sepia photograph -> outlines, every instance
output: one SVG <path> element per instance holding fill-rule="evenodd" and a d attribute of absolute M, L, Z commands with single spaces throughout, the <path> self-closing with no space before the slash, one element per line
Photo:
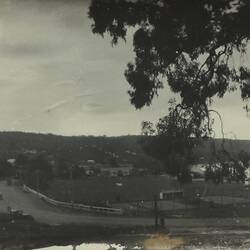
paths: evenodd
<path fill-rule="evenodd" d="M 250 31 L 250 0 L 0 0 L 0 250 L 250 250 Z"/>

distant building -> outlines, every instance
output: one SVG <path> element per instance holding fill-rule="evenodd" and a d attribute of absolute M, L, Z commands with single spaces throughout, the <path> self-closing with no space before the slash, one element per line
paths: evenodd
<path fill-rule="evenodd" d="M 85 174 L 89 176 L 94 175 L 111 176 L 113 177 L 118 176 L 127 176 L 131 175 L 133 168 L 133 164 L 129 163 L 118 163 L 117 166 L 114 166 L 109 163 L 97 163 L 93 160 L 89 160 L 85 161 L 82 161 L 78 163 L 78 167 L 85 170 Z"/>
<path fill-rule="evenodd" d="M 85 160 L 81 161 L 78 163 L 78 167 L 82 169 L 86 169 L 93 168 L 94 164 L 95 166 L 95 161 L 93 160 L 88 160 L 84 161 Z"/>
<path fill-rule="evenodd" d="M 122 176 L 127 176 L 131 175 L 131 173 L 133 168 L 132 166 L 126 167 L 105 167 L 100 169 L 101 173 L 101 174 L 106 175 L 113 177 Z"/>
<path fill-rule="evenodd" d="M 248 168 L 247 168 L 245 172 L 247 180 L 248 179 L 250 179 L 250 167 Z"/>
<path fill-rule="evenodd" d="M 79 169 L 83 169 L 84 170 L 86 175 L 89 176 L 90 176 L 94 175 L 94 171 L 93 166 L 92 164 L 88 164 L 84 162 L 80 163 L 79 162 L 78 167 Z"/>
<path fill-rule="evenodd" d="M 159 199 L 162 200 L 174 200 L 178 198 L 183 198 L 183 190 L 162 190 L 159 195 Z"/>
<path fill-rule="evenodd" d="M 190 166 L 190 171 L 193 179 L 201 179 L 205 177 L 206 167 L 207 169 L 208 164 L 194 164 Z"/>
<path fill-rule="evenodd" d="M 10 165 L 14 167 L 15 165 L 16 167 L 16 159 L 8 159 L 7 161 Z"/>
<path fill-rule="evenodd" d="M 131 168 L 132 169 L 133 168 L 133 164 L 131 163 L 118 163 L 118 166 L 124 168 Z"/>
<path fill-rule="evenodd" d="M 35 149 L 30 149 L 32 150 L 26 150 L 22 153 L 27 154 L 36 154 L 39 152 Z"/>
<path fill-rule="evenodd" d="M 89 176 L 93 176 L 95 174 L 94 170 L 90 169 L 86 169 L 85 172 L 86 175 Z"/>
<path fill-rule="evenodd" d="M 124 151 L 128 154 L 136 156 L 134 155 L 137 155 L 137 153 L 129 150 Z"/>
<path fill-rule="evenodd" d="M 85 163 L 78 163 L 78 167 L 81 169 L 88 169 L 91 167 Z"/>
<path fill-rule="evenodd" d="M 96 171 L 99 170 L 100 166 L 99 166 L 100 164 L 95 163 L 95 160 L 88 160 L 86 161 L 82 161 L 77 164 L 77 165 L 79 169 L 83 169 L 84 170 L 86 175 L 89 176 L 97 175 L 95 174 L 100 171 Z"/>

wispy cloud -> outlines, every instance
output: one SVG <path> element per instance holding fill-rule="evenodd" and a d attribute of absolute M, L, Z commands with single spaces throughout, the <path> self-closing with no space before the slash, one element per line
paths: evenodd
<path fill-rule="evenodd" d="M 89 97 L 94 95 L 94 93 L 81 93 L 83 94 L 78 94 L 68 99 L 62 100 L 58 102 L 52 104 L 44 109 L 43 112 L 51 112 L 66 105 L 69 105 L 73 103 L 78 99 L 84 97 Z"/>
<path fill-rule="evenodd" d="M 34 119 L 46 113 L 51 113 L 61 108 L 64 108 L 64 106 L 69 105 L 69 106 L 73 104 L 81 98 L 86 97 L 90 97 L 94 95 L 96 93 L 92 92 L 94 93 L 84 93 L 75 95 L 70 98 L 59 101 L 52 104 L 40 110 L 36 113 L 32 115 L 33 114 L 28 114 L 23 117 L 24 118 L 18 119 L 12 122 L 12 130 L 15 129 L 15 126 L 20 125 L 24 122 L 28 120 Z"/>
<path fill-rule="evenodd" d="M 67 100 L 63 100 L 56 103 L 53 103 L 53 104 L 45 108 L 46 109 L 42 112 L 50 112 L 59 108 L 69 103 L 69 101 Z"/>

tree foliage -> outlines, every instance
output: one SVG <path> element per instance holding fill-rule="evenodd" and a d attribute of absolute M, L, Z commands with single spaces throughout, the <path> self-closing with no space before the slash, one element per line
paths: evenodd
<path fill-rule="evenodd" d="M 234 56 L 238 57 L 245 54 L 250 34 L 250 4 L 248 0 L 142 0 L 92 0 L 89 10 L 89 16 L 93 21 L 92 32 L 103 36 L 106 32 L 111 37 L 112 45 L 116 45 L 120 39 L 125 40 L 129 29 L 133 26 L 133 46 L 135 54 L 134 62 L 129 62 L 125 71 L 125 76 L 130 86 L 129 94 L 131 103 L 138 109 L 151 104 L 154 98 L 164 86 L 164 84 L 168 84 L 171 91 L 181 97 L 180 103 L 175 103 L 175 112 L 171 110 L 167 116 L 159 120 L 156 130 L 152 130 L 152 124 L 143 123 L 143 133 L 149 135 L 157 135 L 157 143 L 151 145 L 152 154 L 165 161 L 166 152 L 171 155 L 174 150 L 177 155 L 185 155 L 193 146 L 193 138 L 208 137 L 212 131 L 211 111 L 211 106 L 215 97 L 223 98 L 229 92 L 239 90 L 244 101 L 250 97 L 250 70 L 244 65 L 239 63 L 235 64 L 233 60 Z M 160 150 L 154 153 L 156 147 Z M 161 145 L 163 150 L 156 145 Z"/>
<path fill-rule="evenodd" d="M 206 181 L 211 180 L 216 183 L 222 183 L 225 181 L 230 182 L 232 181 L 243 182 L 245 181 L 247 177 L 246 175 L 246 171 L 249 167 L 250 159 L 250 154 L 244 151 L 240 151 L 235 157 L 232 157 L 229 153 L 226 157 L 224 156 L 222 151 L 216 153 L 216 158 L 212 160 L 206 170 L 205 175 L 205 179 L 208 180 Z"/>
<path fill-rule="evenodd" d="M 140 0 L 135 1 L 111 0 L 107 1 L 99 0 L 92 0 L 89 10 L 89 17 L 93 19 L 92 32 L 99 34 L 107 33 L 111 36 L 113 45 L 117 44 L 119 38 L 126 40 L 127 31 L 131 27 L 135 27 L 133 40 L 134 50 L 136 56 L 133 63 L 128 63 L 125 76 L 131 87 L 129 91 L 131 103 L 137 108 L 141 108 L 146 105 L 150 105 L 153 99 L 158 93 L 159 89 L 164 88 L 163 79 L 167 79 L 168 84 L 173 92 L 181 95 L 181 105 L 185 108 L 191 108 L 192 112 L 201 120 L 208 115 L 208 107 L 215 96 L 222 97 L 228 92 L 239 88 L 243 99 L 248 99 L 250 94 L 250 70 L 242 65 L 233 65 L 230 59 L 236 52 L 244 54 L 250 34 L 249 26 L 250 22 L 250 3 L 246 0 L 233 1 L 227 0 L 148 0 L 144 1 Z"/>
<path fill-rule="evenodd" d="M 53 177 L 52 167 L 44 155 L 36 155 L 35 157 L 31 158 L 28 157 L 24 155 L 19 155 L 17 159 L 17 165 L 18 167 L 21 171 L 21 175 L 22 181 L 29 186 L 40 190 L 36 190 L 38 191 L 45 190 Z"/>
<path fill-rule="evenodd" d="M 149 137 L 144 137 L 141 141 L 144 149 L 148 154 L 156 158 L 161 160 L 164 164 L 166 168 L 167 173 L 177 177 L 180 182 L 185 182 L 190 180 L 190 172 L 188 166 L 193 160 L 193 148 L 197 145 L 198 141 L 195 139 L 202 131 L 195 126 L 194 116 L 191 114 L 190 110 L 184 110 L 175 105 L 176 103 L 173 99 L 169 104 L 169 114 L 166 116 L 160 119 L 155 128 L 152 123 L 148 122 L 142 122 L 143 131 L 144 135 L 151 135 L 149 140 Z"/>

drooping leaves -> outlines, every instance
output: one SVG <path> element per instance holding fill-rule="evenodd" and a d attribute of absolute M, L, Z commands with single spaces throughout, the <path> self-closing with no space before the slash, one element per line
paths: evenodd
<path fill-rule="evenodd" d="M 126 78 L 132 89 L 128 91 L 132 104 L 137 108 L 141 108 L 145 105 L 150 105 L 153 99 L 158 93 L 159 89 L 163 88 L 162 77 L 166 77 L 172 90 L 181 96 L 183 105 L 193 108 L 193 112 L 199 115 L 204 112 L 214 96 L 223 97 L 226 92 L 234 90 L 240 85 L 242 98 L 247 99 L 250 93 L 249 74 L 246 79 L 242 75 L 242 68 L 235 68 L 229 61 L 235 51 L 244 53 L 250 33 L 249 27 L 250 21 L 250 3 L 246 0 L 233 1 L 229 0 L 149 0 L 145 1 L 139 0 L 92 0 L 89 10 L 89 16 L 94 22 L 92 26 L 93 33 L 101 34 L 108 33 L 112 39 L 112 43 L 116 44 L 119 38 L 126 39 L 127 31 L 130 27 L 135 27 L 134 40 L 133 44 L 136 57 L 134 63 L 129 63 L 125 73 Z"/>
<path fill-rule="evenodd" d="M 211 134 L 212 126 L 211 112 L 210 107 L 215 97 L 223 98 L 226 93 L 240 89 L 241 97 L 245 102 L 250 96 L 250 70 L 244 65 L 234 64 L 232 59 L 239 54 L 243 56 L 246 51 L 250 35 L 250 2 L 246 0 L 117 0 L 92 0 L 89 10 L 89 17 L 93 20 L 92 31 L 100 35 L 109 34 L 113 45 L 117 44 L 119 39 L 126 40 L 128 30 L 132 27 L 134 32 L 133 43 L 135 58 L 133 62 L 129 62 L 125 71 L 125 76 L 130 86 L 129 93 L 131 104 L 138 109 L 151 105 L 152 101 L 164 86 L 165 79 L 172 92 L 181 96 L 180 103 L 172 103 L 168 115 L 159 120 L 155 128 L 149 123 L 143 123 L 143 134 L 154 135 L 145 147 L 146 152 L 163 161 L 166 165 L 169 173 L 178 177 L 186 175 L 187 165 L 190 161 L 190 156 L 197 141 L 193 138 L 207 137 Z M 172 169 L 173 161 L 176 166 Z M 249 110 L 247 104 L 244 109 Z"/>

